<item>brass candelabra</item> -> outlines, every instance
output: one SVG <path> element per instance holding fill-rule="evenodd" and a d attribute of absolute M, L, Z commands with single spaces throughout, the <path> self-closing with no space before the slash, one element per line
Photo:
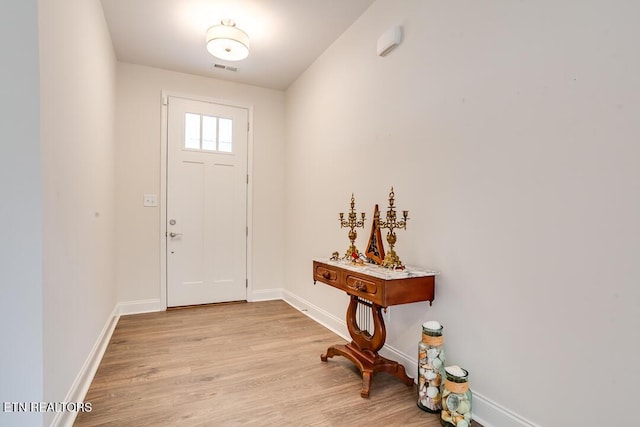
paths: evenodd
<path fill-rule="evenodd" d="M 386 254 L 383 262 L 383 266 L 389 268 L 404 268 L 400 259 L 394 250 L 394 246 L 397 240 L 395 229 L 406 229 L 406 224 L 408 219 L 408 210 L 402 210 L 402 220 L 397 220 L 395 205 L 395 194 L 392 186 L 389 196 L 389 208 L 386 214 L 386 221 L 381 221 L 377 219 L 379 229 L 385 228 L 389 229 L 387 236 L 387 241 L 389 244 L 390 249 Z"/>
<path fill-rule="evenodd" d="M 350 207 L 348 214 L 348 218 L 345 221 L 343 212 L 339 212 L 339 217 L 341 228 L 350 228 L 348 235 L 351 244 L 345 254 L 345 259 L 352 259 L 354 252 L 357 256 L 359 253 L 355 245 L 355 240 L 357 237 L 357 233 L 355 229 L 359 227 L 364 228 L 365 214 L 363 211 L 361 214 L 361 219 L 357 219 L 357 214 L 355 210 L 355 199 L 352 192 Z"/>

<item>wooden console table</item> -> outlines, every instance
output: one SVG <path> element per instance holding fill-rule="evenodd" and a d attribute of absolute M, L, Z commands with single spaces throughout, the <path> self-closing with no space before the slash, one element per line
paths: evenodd
<path fill-rule="evenodd" d="M 363 398 L 369 397 L 372 375 L 377 372 L 386 372 L 392 374 L 408 385 L 413 385 L 413 379 L 407 376 L 403 365 L 395 361 L 380 356 L 378 352 L 384 345 L 386 338 L 386 330 L 381 309 L 394 305 L 423 301 L 433 302 L 436 272 L 416 269 L 408 267 L 404 270 L 391 270 L 373 265 L 355 265 L 346 261 L 313 260 L 313 274 L 314 284 L 319 281 L 345 291 L 351 297 L 346 316 L 346 322 L 352 341 L 345 345 L 334 345 L 328 348 L 327 352 L 320 356 L 322 361 L 337 355 L 348 358 L 357 366 L 363 376 L 361 394 Z M 373 334 L 361 329 L 357 321 L 356 314 L 359 303 L 370 307 L 373 320 Z"/>

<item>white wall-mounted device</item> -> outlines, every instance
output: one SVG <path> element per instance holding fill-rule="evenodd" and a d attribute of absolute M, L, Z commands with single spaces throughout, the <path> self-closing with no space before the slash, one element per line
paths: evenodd
<path fill-rule="evenodd" d="M 158 205 L 157 195 L 155 194 L 144 194 L 143 202 L 143 206 L 146 207 L 157 207 Z"/>
<path fill-rule="evenodd" d="M 400 44 L 402 37 L 402 28 L 399 26 L 394 26 L 381 35 L 377 42 L 377 52 L 378 56 L 383 57 Z"/>

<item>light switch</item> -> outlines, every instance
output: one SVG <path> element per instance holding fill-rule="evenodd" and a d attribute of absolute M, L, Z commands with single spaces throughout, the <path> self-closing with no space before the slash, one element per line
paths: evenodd
<path fill-rule="evenodd" d="M 157 196 L 156 194 L 145 194 L 144 197 L 143 202 L 143 206 L 146 207 L 158 207 Z"/>

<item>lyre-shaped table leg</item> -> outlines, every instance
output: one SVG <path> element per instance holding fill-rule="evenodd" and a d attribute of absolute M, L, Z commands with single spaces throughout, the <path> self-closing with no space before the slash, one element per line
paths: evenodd
<path fill-rule="evenodd" d="M 321 360 L 326 362 L 328 358 L 338 355 L 348 358 L 358 367 L 362 375 L 362 385 L 361 396 L 365 398 L 369 396 L 373 374 L 377 372 L 386 372 L 395 376 L 409 386 L 413 384 L 413 379 L 407 376 L 404 366 L 392 360 L 387 359 L 379 355 L 378 351 L 383 347 L 386 339 L 386 330 L 382 313 L 382 307 L 375 304 L 363 301 L 356 296 L 351 295 L 347 313 L 346 321 L 352 342 L 345 345 L 334 345 L 328 348 L 326 353 L 321 355 Z M 356 314 L 359 303 L 371 306 L 373 321 L 373 334 L 361 329 L 357 322 Z"/>

